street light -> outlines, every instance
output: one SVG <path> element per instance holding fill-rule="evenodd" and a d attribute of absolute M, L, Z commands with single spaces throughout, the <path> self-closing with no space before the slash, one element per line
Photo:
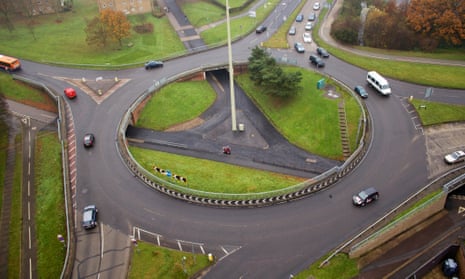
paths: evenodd
<path fill-rule="evenodd" d="M 230 1 L 226 0 L 226 11 L 227 29 L 228 53 L 229 65 L 229 69 L 230 91 L 231 112 L 232 126 L 232 131 L 236 131 L 237 129 L 236 118 L 235 103 L 234 84 L 234 77 L 232 61 L 231 37 L 230 25 L 229 14 L 229 2 Z"/>

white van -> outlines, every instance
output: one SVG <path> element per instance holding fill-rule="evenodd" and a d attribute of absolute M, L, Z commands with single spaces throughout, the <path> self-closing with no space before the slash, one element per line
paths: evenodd
<path fill-rule="evenodd" d="M 371 71 L 367 73 L 367 83 L 376 90 L 383 95 L 389 95 L 391 94 L 391 90 L 389 84 L 386 79 L 374 71 Z"/>

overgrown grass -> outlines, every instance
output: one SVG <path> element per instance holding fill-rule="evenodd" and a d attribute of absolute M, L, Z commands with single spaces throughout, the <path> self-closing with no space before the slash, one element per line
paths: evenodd
<path fill-rule="evenodd" d="M 37 138 L 34 167 L 35 171 L 36 205 L 36 218 L 37 240 L 38 255 L 37 264 L 39 278 L 59 278 L 64 262 L 66 251 L 62 244 L 57 239 L 57 235 L 60 234 L 66 238 L 66 220 L 63 195 L 63 185 L 61 157 L 61 146 L 55 132 L 39 132 Z"/>
<path fill-rule="evenodd" d="M 35 106 L 45 110 L 52 111 L 56 111 L 56 106 L 51 98 L 47 95 L 45 93 L 41 94 L 37 94 L 38 90 L 30 86 L 19 81 L 15 80 L 8 74 L 0 72 L 0 93 L 4 95 L 8 99 L 21 103 Z"/>
<path fill-rule="evenodd" d="M 461 105 L 449 104 L 416 99 L 412 99 L 411 103 L 414 105 L 423 125 L 426 126 L 451 122 L 465 121 L 465 106 Z"/>
<path fill-rule="evenodd" d="M 151 98 L 145 106 L 137 122 L 137 126 L 158 130 L 164 130 L 175 124 L 181 123 L 193 119 L 197 117 L 209 107 L 214 101 L 216 97 L 216 93 L 207 81 L 189 81 L 187 82 L 178 82 L 170 84 L 164 87 Z"/>
<path fill-rule="evenodd" d="M 208 2 L 200 1 L 198 2 L 183 2 L 181 7 L 183 11 L 189 19 L 189 22 L 194 26 L 198 28 L 211 23 L 222 20 L 226 17 L 225 10 L 223 10 L 219 7 Z"/>
<path fill-rule="evenodd" d="M 128 279 L 147 279 L 151 278 L 164 279 L 183 279 L 192 278 L 193 275 L 209 266 L 210 264 L 206 255 L 194 254 L 168 249 L 140 241 L 137 246 L 133 247 L 131 262 L 128 275 Z M 184 256 L 186 260 L 182 260 Z"/>
<path fill-rule="evenodd" d="M 19 278 L 21 267 L 21 259 L 22 213 L 22 161 L 22 137 L 18 135 L 15 139 L 16 150 L 15 154 L 16 158 L 15 160 L 13 184 L 12 188 L 10 216 L 8 250 L 8 278 Z"/>
<path fill-rule="evenodd" d="M 93 0 L 74 1 L 73 11 L 58 15 L 54 14 L 34 17 L 33 34 L 24 22 L 14 21 L 15 29 L 11 34 L 5 27 L 0 28 L 0 35 L 3 42 L 0 46 L 0 53 L 8 54 L 22 58 L 43 62 L 53 62 L 79 64 L 117 65 L 142 63 L 147 60 L 156 58 L 160 59 L 184 52 L 185 48 L 166 17 L 158 19 L 150 15 L 146 16 L 146 21 L 153 24 L 155 30 L 150 34 L 138 34 L 133 31 L 130 38 L 124 40 L 124 45 L 122 49 L 115 43 L 103 48 L 87 45 L 85 32 L 86 22 L 98 14 L 97 2 Z M 128 17 L 133 23 L 140 18 L 136 16 Z"/>
<path fill-rule="evenodd" d="M 129 150 L 134 157 L 145 169 L 153 172 L 153 174 L 165 180 L 169 180 L 166 176 L 153 171 L 154 166 L 170 171 L 187 179 L 187 183 L 179 182 L 173 178 L 170 182 L 192 189 L 215 193 L 256 193 L 282 189 L 303 182 L 305 179 L 292 176 L 259 170 L 213 161 L 168 153 L 134 147 L 130 147 Z"/>
<path fill-rule="evenodd" d="M 294 278 L 299 279 L 313 278 L 324 279 L 332 279 L 336 278 L 341 279 L 347 279 L 354 278 L 359 273 L 357 265 L 357 261 L 349 258 L 347 254 L 339 253 L 327 264 L 321 268 L 318 266 L 330 255 L 326 255 L 319 260 L 314 263 L 307 269 L 294 276 Z"/>

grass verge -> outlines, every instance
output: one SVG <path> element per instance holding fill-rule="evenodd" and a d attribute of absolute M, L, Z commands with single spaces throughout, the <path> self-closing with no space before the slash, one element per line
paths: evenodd
<path fill-rule="evenodd" d="M 336 278 L 341 279 L 348 279 L 353 278 L 359 273 L 357 265 L 357 261 L 349 258 L 347 254 L 339 253 L 328 263 L 324 266 L 320 268 L 320 264 L 330 255 L 326 255 L 319 260 L 315 262 L 307 269 L 294 276 L 295 279 L 317 278 L 320 279 L 332 279 Z"/>
<path fill-rule="evenodd" d="M 131 279 L 155 278 L 160 279 L 185 279 L 190 278 L 200 271 L 208 267 L 210 264 L 206 255 L 193 254 L 169 249 L 163 248 L 144 242 L 138 242 L 138 245 L 133 247 L 132 253 L 131 264 L 129 270 L 128 278 Z"/>
<path fill-rule="evenodd" d="M 157 151 L 144 149 L 136 147 L 130 147 L 130 152 L 139 163 L 147 170 L 151 170 L 153 174 L 163 179 L 190 189 L 198 190 L 206 192 L 231 194 L 244 193 L 258 193 L 281 189 L 304 181 L 306 179 L 276 173 L 264 171 L 213 161 Z M 187 179 L 187 183 L 178 182 L 176 179 L 169 180 L 165 175 L 153 171 L 154 166 L 170 171 Z"/>
<path fill-rule="evenodd" d="M 57 235 L 60 234 L 66 238 L 66 221 L 63 195 L 63 185 L 61 157 L 61 146 L 55 132 L 46 131 L 48 132 L 39 132 L 35 150 L 35 161 L 34 165 L 35 173 L 36 203 L 36 220 L 37 240 L 38 256 L 37 265 L 39 278 L 59 278 L 63 267 L 66 253 L 66 249 L 57 239 Z"/>
<path fill-rule="evenodd" d="M 21 250 L 22 222 L 22 149 L 21 136 L 17 136 L 15 140 L 16 151 L 15 154 L 16 157 L 11 202 L 9 235 L 8 248 L 8 278 L 18 278 L 21 273 Z"/>
<path fill-rule="evenodd" d="M 422 125 L 427 126 L 446 123 L 452 122 L 465 121 L 465 106 L 435 102 L 417 99 L 412 99 L 411 102 L 414 106 L 421 119 Z"/>

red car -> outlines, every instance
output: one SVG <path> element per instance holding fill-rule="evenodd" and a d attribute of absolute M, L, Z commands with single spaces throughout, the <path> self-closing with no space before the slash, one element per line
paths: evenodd
<path fill-rule="evenodd" d="M 64 90 L 64 94 L 70 99 L 74 99 L 76 96 L 76 91 L 72 88 L 65 88 Z"/>

